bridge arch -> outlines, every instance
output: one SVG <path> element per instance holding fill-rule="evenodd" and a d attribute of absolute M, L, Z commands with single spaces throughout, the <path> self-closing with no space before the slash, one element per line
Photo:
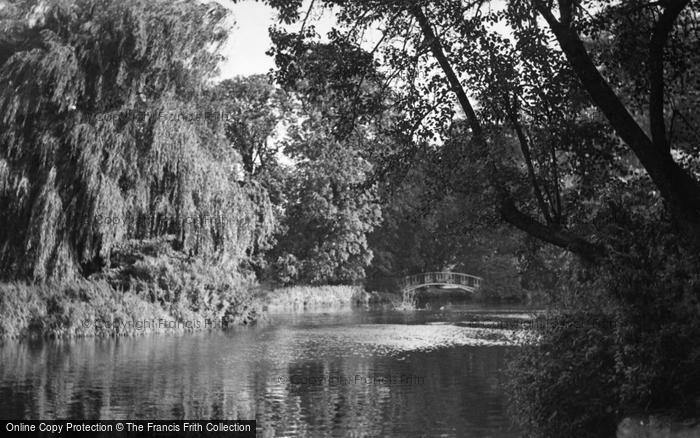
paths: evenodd
<path fill-rule="evenodd" d="M 400 286 L 405 299 L 417 289 L 428 286 L 451 286 L 455 288 L 460 288 L 471 293 L 475 292 L 482 286 L 483 278 L 468 274 L 452 272 L 427 272 L 404 277 L 400 282 Z"/>

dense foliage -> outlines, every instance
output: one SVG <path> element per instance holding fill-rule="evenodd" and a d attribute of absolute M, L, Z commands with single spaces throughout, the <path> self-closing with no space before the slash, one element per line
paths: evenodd
<path fill-rule="evenodd" d="M 376 254 L 369 271 L 368 286 L 372 289 L 395 290 L 397 277 L 422 272 L 445 271 L 476 273 L 485 279 L 485 285 L 479 292 L 478 298 L 494 301 L 504 300 L 524 301 L 526 292 L 521 286 L 522 267 L 516 254 L 523 241 L 521 237 L 494 223 L 493 215 L 488 197 L 479 181 L 464 180 L 464 174 L 476 179 L 483 170 L 483 165 L 479 157 L 463 153 L 460 124 L 456 123 L 450 136 L 444 144 L 437 147 L 426 144 L 414 155 L 415 162 L 396 182 L 386 181 L 382 184 L 382 205 L 383 223 L 371 234 L 370 244 Z"/>
<path fill-rule="evenodd" d="M 283 283 L 330 284 L 353 284 L 365 279 L 365 269 L 373 257 L 366 237 L 381 220 L 381 212 L 374 188 L 367 184 L 372 165 L 360 153 L 361 143 L 367 140 L 365 131 L 340 139 L 329 132 L 329 126 L 317 112 L 311 110 L 303 113 L 299 124 L 290 129 L 288 142 L 283 150 L 295 162 L 294 169 L 285 180 L 286 185 L 283 216 L 276 246 L 269 255 L 275 277 Z"/>
<path fill-rule="evenodd" d="M 254 248 L 255 270 L 261 278 L 282 284 L 346 284 L 360 282 L 365 276 L 364 270 L 372 258 L 366 236 L 380 221 L 380 209 L 373 189 L 367 182 L 372 166 L 360 153 L 363 142 L 367 141 L 367 130 L 342 137 L 331 131 L 334 126 L 325 119 L 331 103 L 313 99 L 290 88 L 285 91 L 276 87 L 265 75 L 224 80 L 208 93 L 212 95 L 211 107 L 223 115 L 221 123 L 230 146 L 242 155 L 244 176 L 265 189 L 274 207 L 276 227 L 271 240 Z"/>
<path fill-rule="evenodd" d="M 450 239 L 446 247 L 418 241 L 422 233 L 411 234 L 414 245 L 392 235 L 407 230 L 459 229 L 468 237 L 467 229 L 449 223 L 450 207 L 458 203 L 468 228 L 483 220 L 496 230 L 498 218 L 527 234 L 516 253 L 524 285 L 550 288 L 556 309 L 567 312 L 539 338 L 543 343 L 523 349 L 514 372 L 517 418 L 533 436 L 610 436 L 620 415 L 667 410 L 691 415 L 700 392 L 698 285 L 700 237 L 700 191 L 697 129 L 700 3 L 688 0 L 607 2 L 594 0 L 428 1 L 324 1 L 311 4 L 335 13 L 337 25 L 326 36 L 337 49 L 326 53 L 330 65 L 353 49 L 366 48 L 373 56 L 366 71 L 337 71 L 325 80 L 336 90 L 351 90 L 378 75 L 391 104 L 385 106 L 395 123 L 382 132 L 394 140 L 388 148 L 378 143 L 376 157 L 387 175 L 402 174 L 415 181 L 397 184 L 401 192 L 433 198 L 419 214 L 420 207 L 389 203 L 385 233 L 378 236 L 379 245 L 387 248 L 401 240 L 407 267 L 416 248 L 437 264 L 467 247 Z M 272 30 L 279 79 L 291 78 L 313 43 L 321 38 L 303 21 L 300 33 L 277 27 Z M 441 163 L 443 187 L 434 190 L 421 186 L 434 165 L 425 163 Z M 401 266 L 390 251 L 378 252 L 379 268 Z M 361 104 L 356 112 L 346 109 L 339 119 L 342 126 L 353 125 L 345 116 L 368 113 Z M 615 331 L 599 332 L 600 320 L 615 321 Z M 454 147 L 457 121 L 464 126 Z M 424 218 L 422 223 L 401 221 L 410 216 Z M 288 14 L 289 20 L 310 15 Z"/>
<path fill-rule="evenodd" d="M 511 395 L 509 402 L 512 415 L 525 427 L 526 436 L 539 437 L 573 436 L 580 437 L 594 437 L 613 436 L 617 425 L 618 395 L 615 390 L 614 346 L 614 318 L 599 313 L 563 312 L 542 322 L 544 328 L 538 332 L 539 338 L 522 346 L 517 359 L 510 364 L 510 379 L 507 386 Z"/>
<path fill-rule="evenodd" d="M 213 49 L 226 37 L 220 26 L 225 11 L 217 6 L 186 2 L 112 1 L 87 0 L 76 2 L 55 1 L 22 3 L 10 6 L 3 19 L 4 36 L 0 73 L 1 142 L 0 153 L 0 241 L 0 264 L 5 277 L 40 280 L 69 277 L 79 271 L 89 273 L 108 263 L 112 249 L 125 239 L 176 235 L 175 245 L 179 250 L 217 262 L 238 262 L 252 245 L 269 231 L 257 224 L 266 222 L 269 206 L 255 185 L 240 185 L 233 170 L 240 159 L 201 113 L 200 96 L 206 79 L 214 73 L 218 58 Z"/>
<path fill-rule="evenodd" d="M 198 315 L 244 320 L 253 303 L 239 286 L 254 277 L 287 285 L 360 283 L 390 289 L 390 278 L 421 271 L 453 269 L 485 276 L 485 298 L 523 298 L 522 287 L 547 291 L 554 310 L 547 326 L 522 348 L 511 369 L 514 414 L 530 434 L 549 436 L 597 436 L 611 434 L 621 415 L 667 409 L 679 415 L 697 412 L 700 393 L 700 199 L 698 134 L 699 2 L 689 0 L 604 2 L 596 0 L 420 1 L 316 1 L 300 12 L 302 2 L 271 1 L 284 25 L 271 28 L 276 69 L 271 75 L 212 82 L 224 37 L 222 6 L 191 1 L 26 0 L 0 6 L 0 268 L 3 278 L 37 281 L 88 276 L 99 291 L 91 295 L 83 282 L 54 296 L 45 288 L 34 297 L 21 285 L 1 289 L 0 310 L 8 314 L 20 298 L 33 302 L 30 310 L 12 316 L 25 330 L 55 312 L 49 331 L 77 331 L 67 316 L 86 309 L 84 302 L 101 302 L 127 319 L 134 296 L 148 304 L 143 315 Z M 322 39 L 311 21 L 315 7 L 335 14 L 336 26 Z M 303 286 L 289 300 L 308 296 Z"/>

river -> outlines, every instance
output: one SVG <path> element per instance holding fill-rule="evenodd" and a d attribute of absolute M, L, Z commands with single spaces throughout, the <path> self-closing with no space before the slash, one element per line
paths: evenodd
<path fill-rule="evenodd" d="M 520 432 L 510 423 L 505 411 L 506 395 L 501 391 L 499 371 L 503 368 L 516 331 L 488 328 L 495 322 L 523 316 L 524 309 L 462 306 L 444 310 L 405 312 L 361 309 L 270 315 L 266 322 L 255 327 L 169 336 L 29 342 L 10 341 L 0 345 L 0 417 L 10 419 L 256 419 L 261 437 L 350 436 L 410 437 L 429 436 L 458 437 L 517 437 Z"/>

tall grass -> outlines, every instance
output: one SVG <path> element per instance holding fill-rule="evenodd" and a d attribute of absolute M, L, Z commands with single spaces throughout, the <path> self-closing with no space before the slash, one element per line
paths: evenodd
<path fill-rule="evenodd" d="M 307 308 L 322 307 L 334 307 L 347 306 L 363 302 L 365 291 L 360 287 L 340 285 L 341 286 L 297 286 L 274 289 L 268 293 L 265 304 L 268 310 L 275 311 L 298 310 Z"/>
<path fill-rule="evenodd" d="M 363 292 L 362 288 L 351 286 L 294 286 L 271 290 L 267 295 L 265 306 L 271 311 L 289 310 L 296 310 L 315 307 L 349 306 L 361 300 Z"/>
<path fill-rule="evenodd" d="M 265 294 L 264 303 L 267 310 L 275 312 L 280 311 L 291 311 L 318 308 L 324 308 L 343 307 L 357 305 L 391 304 L 394 308 L 399 305 L 401 298 L 393 294 L 373 292 L 367 292 L 360 286 L 339 285 L 335 286 L 326 285 L 324 286 L 296 286 L 273 289 Z"/>

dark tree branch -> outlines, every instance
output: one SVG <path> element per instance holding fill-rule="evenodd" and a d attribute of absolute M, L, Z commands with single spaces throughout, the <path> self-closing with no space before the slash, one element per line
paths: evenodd
<path fill-rule="evenodd" d="M 522 127 L 514 110 L 508 101 L 508 99 L 504 99 L 504 102 L 507 116 L 516 133 L 520 146 L 521 151 L 523 155 L 536 199 L 539 207 L 547 223 L 552 223 L 552 218 L 541 191 L 535 172 L 530 151 L 528 140 L 525 135 Z"/>
<path fill-rule="evenodd" d="M 500 203 L 499 213 L 504 220 L 532 236 L 546 242 L 565 249 L 579 256 L 583 259 L 590 262 L 594 262 L 598 261 L 605 256 L 605 251 L 603 247 L 593 244 L 570 232 L 550 226 L 544 225 L 518 210 L 513 201 L 510 199 Z"/>
<path fill-rule="evenodd" d="M 697 141 L 700 141 L 700 129 L 693 124 L 681 111 L 677 110 L 676 109 L 675 113 L 678 117 L 679 116 L 686 126 L 688 128 L 691 130 L 693 135 Z"/>
<path fill-rule="evenodd" d="M 560 13 L 560 20 L 563 25 L 567 26 L 571 24 L 573 6 L 572 4 L 573 0 L 558 0 L 559 7 Z"/>
<path fill-rule="evenodd" d="M 312 11 L 314 6 L 315 0 L 311 0 L 308 8 L 305 14 L 304 18 L 302 22 L 301 27 L 298 33 L 301 37 L 302 36 L 306 26 L 309 17 Z"/>
<path fill-rule="evenodd" d="M 483 132 L 475 111 L 468 98 L 441 45 L 440 41 L 436 36 L 429 21 L 419 6 L 415 5 L 411 8 L 411 12 L 419 24 L 427 44 L 428 45 L 443 71 L 453 92 L 456 94 L 458 101 L 466 116 L 471 129 L 475 137 L 483 140 Z"/>
<path fill-rule="evenodd" d="M 665 151 L 669 151 L 670 145 L 667 140 L 664 116 L 664 50 L 668 39 L 676 20 L 684 8 L 689 4 L 690 0 L 670 0 L 654 28 L 650 44 L 649 57 L 650 77 L 649 115 L 652 140 L 655 145 Z"/>
<path fill-rule="evenodd" d="M 551 10 L 544 6 L 539 2 L 535 2 L 537 9 L 548 23 L 574 70 L 596 105 L 600 108 L 618 134 L 626 143 L 630 145 L 643 163 L 652 161 L 658 157 L 654 152 L 650 140 L 625 107 L 604 78 L 597 69 L 577 34 L 570 28 L 559 22 L 554 16 Z"/>
<path fill-rule="evenodd" d="M 553 140 L 550 140 L 550 154 L 552 169 L 552 177 L 554 182 L 554 186 L 556 206 L 554 217 L 555 223 L 563 223 L 563 213 L 561 195 L 561 186 L 559 177 L 558 164 L 557 160 L 555 144 Z"/>
<path fill-rule="evenodd" d="M 673 160 L 669 150 L 658 148 L 634 119 L 596 67 L 575 30 L 559 22 L 548 7 L 538 0 L 534 0 L 535 7 L 549 25 L 567 59 L 594 103 L 607 118 L 615 132 L 633 151 L 659 190 L 662 196 L 669 206 L 674 218 L 696 247 L 700 248 L 700 187 L 693 177 Z"/>
<path fill-rule="evenodd" d="M 498 210 L 502 219 L 519 229 L 539 239 L 570 251 L 589 261 L 595 261 L 604 255 L 604 249 L 588 242 L 580 237 L 561 229 L 557 226 L 549 226 L 541 223 L 519 210 L 504 184 L 499 179 L 495 164 L 489 160 L 489 171 L 491 182 L 497 195 Z M 485 152 L 487 147 L 481 124 L 466 93 L 442 47 L 440 40 L 436 36 L 429 21 L 419 6 L 414 5 L 410 10 L 417 20 L 434 56 L 442 69 L 466 116 L 472 132 L 474 141 Z"/>

